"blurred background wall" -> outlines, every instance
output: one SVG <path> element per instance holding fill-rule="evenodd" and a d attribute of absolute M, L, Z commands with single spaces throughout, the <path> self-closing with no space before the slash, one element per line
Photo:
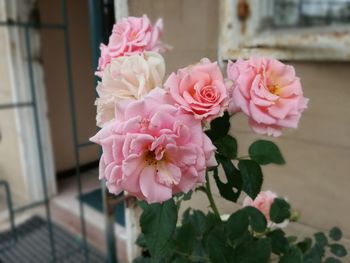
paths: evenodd
<path fill-rule="evenodd" d="M 28 195 L 24 175 L 22 169 L 20 142 L 18 139 L 20 135 L 20 132 L 17 127 L 16 118 L 16 112 L 12 109 L 9 109 L 0 111 L 0 180 L 7 180 L 12 185 L 16 186 L 17 190 L 13 192 L 15 199 L 27 199 Z M 14 85 L 11 78 L 11 73 L 9 70 L 9 53 L 10 51 L 7 45 L 0 45 L 0 54 L 8 54 L 8 56 L 0 56 L 0 104 L 11 103 L 14 93 L 12 86 Z M 9 35 L 2 26 L 0 29 L 0 39 L 5 42 L 9 39 Z"/>
<path fill-rule="evenodd" d="M 301 222 L 316 228 L 328 229 L 335 225 L 340 226 L 345 232 L 347 237 L 350 237 L 350 209 L 349 184 L 350 174 L 349 170 L 350 156 L 350 63 L 325 62 L 288 62 L 296 67 L 296 71 L 301 79 L 306 97 L 310 98 L 309 108 L 305 113 L 301 121 L 299 129 L 286 131 L 281 138 L 273 140 L 280 146 L 287 162 L 285 166 L 271 166 L 264 167 L 265 181 L 265 188 L 287 197 L 295 208 L 302 213 Z M 148 14 L 154 22 L 157 17 L 163 17 L 165 26 L 164 35 L 164 40 L 173 46 L 173 50 L 165 54 L 168 74 L 176 69 L 196 62 L 205 57 L 215 60 L 217 55 L 218 23 L 219 19 L 218 0 L 129 0 L 129 14 L 137 16 Z M 249 144 L 259 137 L 250 132 L 245 116 L 235 116 L 232 121 L 232 132 L 238 139 L 240 156 L 246 156 Z M 206 208 L 207 201 L 204 195 L 199 193 L 194 202 L 189 206 Z M 230 203 L 220 202 L 222 212 L 227 212 L 235 208 Z"/>
<path fill-rule="evenodd" d="M 45 82 L 47 93 L 47 97 L 49 108 L 49 117 L 53 142 L 55 166 L 58 173 L 74 168 L 75 164 L 71 122 L 69 108 L 69 99 L 67 87 L 67 82 L 66 63 L 64 49 L 64 39 L 63 32 L 51 30 L 42 30 L 41 34 L 42 54 L 43 65 L 45 72 Z M 92 54 L 90 42 L 90 32 L 88 12 L 88 1 L 84 0 L 75 0 L 73 1 L 67 1 L 68 5 L 69 33 L 70 40 L 73 81 L 77 114 L 77 126 L 79 143 L 87 142 L 90 137 L 96 132 L 95 119 L 95 107 L 93 103 L 95 99 L 94 84 L 94 70 L 92 66 Z M 39 0 L 38 4 L 41 20 L 50 23 L 61 23 L 61 11 L 60 0 L 55 0 L 49 1 L 43 0 Z M 90 146 L 81 152 L 81 164 L 86 164 L 98 160 L 98 151 L 96 146 Z"/>

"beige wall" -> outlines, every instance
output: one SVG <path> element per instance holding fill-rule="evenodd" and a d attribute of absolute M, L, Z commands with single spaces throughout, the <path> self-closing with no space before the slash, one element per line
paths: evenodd
<path fill-rule="evenodd" d="M 265 176 L 265 188 L 275 191 L 279 194 L 287 197 L 296 209 L 300 210 L 302 214 L 301 222 L 317 228 L 328 229 L 335 225 L 342 227 L 348 238 L 350 234 L 350 206 L 349 183 L 350 175 L 348 166 L 350 162 L 350 109 L 349 105 L 350 95 L 350 63 L 304 62 L 293 63 L 299 76 L 301 77 L 306 96 L 311 99 L 309 108 L 303 116 L 299 129 L 286 131 L 282 137 L 275 140 L 281 148 L 287 161 L 287 166 L 268 166 L 264 168 Z M 174 46 L 174 50 L 165 54 L 168 70 L 168 74 L 175 69 L 197 61 L 202 57 L 207 57 L 215 59 L 217 47 L 218 21 L 218 1 L 208 0 L 130 0 L 129 13 L 138 16 L 146 13 L 154 20 L 158 17 L 163 17 L 165 25 L 164 40 Z M 257 138 L 249 129 L 243 116 L 237 116 L 232 121 L 232 131 L 239 141 L 239 150 L 242 156 L 246 155 L 249 144 Z M 205 197 L 198 193 L 191 206 L 195 207 L 206 208 L 207 204 Z M 222 201 L 220 207 L 222 212 L 231 211 L 235 207 L 230 203 Z"/>
<path fill-rule="evenodd" d="M 69 107 L 69 100 L 67 88 L 66 59 L 65 59 L 63 34 L 61 30 L 42 30 L 41 36 L 42 54 L 49 111 L 49 117 L 53 141 L 56 171 L 66 170 L 75 166 L 70 114 Z M 79 141 L 84 142 L 96 132 L 95 119 L 95 110 L 94 101 L 95 97 L 94 86 L 94 71 L 92 67 L 92 60 L 89 30 L 88 1 L 84 0 L 76 0 L 72 1 L 68 1 L 68 13 L 71 51 L 72 57 L 73 80 L 75 92 L 75 98 L 77 113 L 77 124 Z M 61 23 L 60 0 L 51 1 L 39 0 L 39 8 L 42 21 L 50 23 Z M 81 163 L 84 164 L 98 159 L 98 152 L 96 146 L 90 146 L 81 150 Z"/>
<path fill-rule="evenodd" d="M 4 180 L 8 182 L 12 190 L 15 201 L 26 200 L 28 197 L 27 189 L 22 171 L 22 164 L 19 141 L 18 138 L 18 127 L 16 123 L 15 109 L 7 109 L 5 110 L 0 110 L 0 180 Z M 0 46 L 0 57 L 0 104 L 13 103 L 13 83 L 11 79 L 9 63 L 10 63 L 10 58 L 4 54 L 9 54 L 10 51 L 8 46 L 9 40 L 8 30 L 4 27 L 0 27 L 0 38 L 3 42 Z M 3 190 L 1 186 L 0 195 L 1 202 L 3 199 Z"/>

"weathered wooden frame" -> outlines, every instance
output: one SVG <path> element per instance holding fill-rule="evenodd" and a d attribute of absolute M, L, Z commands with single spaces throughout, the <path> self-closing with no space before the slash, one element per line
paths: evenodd
<path fill-rule="evenodd" d="M 220 19 L 218 56 L 220 61 L 226 61 L 231 59 L 244 58 L 250 57 L 255 55 L 264 56 L 268 56 L 284 60 L 309 60 L 350 61 L 350 26 L 345 26 L 314 28 L 267 30 L 260 32 L 258 31 L 264 12 L 270 12 L 271 0 L 220 0 L 219 15 Z M 244 2 L 249 8 L 249 13 L 244 21 L 237 16 L 238 10 L 237 11 L 238 4 Z"/>

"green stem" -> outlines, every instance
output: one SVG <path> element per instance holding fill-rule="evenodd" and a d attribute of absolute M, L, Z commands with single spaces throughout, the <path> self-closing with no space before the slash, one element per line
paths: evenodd
<path fill-rule="evenodd" d="M 236 157 L 235 160 L 245 160 L 250 158 L 250 156 L 244 156 L 240 157 Z"/>
<path fill-rule="evenodd" d="M 208 176 L 208 172 L 206 172 L 206 183 L 205 192 L 207 196 L 211 207 L 215 215 L 220 219 L 221 219 L 219 211 L 215 203 L 211 190 L 209 178 Z"/>

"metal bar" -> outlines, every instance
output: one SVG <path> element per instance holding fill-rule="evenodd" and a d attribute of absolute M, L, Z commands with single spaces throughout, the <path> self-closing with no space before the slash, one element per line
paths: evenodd
<path fill-rule="evenodd" d="M 17 22 L 10 20 L 8 21 L 0 21 L 0 26 L 4 26 L 9 27 L 9 26 L 14 27 L 33 28 L 38 28 L 53 29 L 57 29 L 61 30 L 65 28 L 65 25 L 63 24 L 51 24 L 39 23 L 21 22 Z"/>
<path fill-rule="evenodd" d="M 105 181 L 102 179 L 101 184 L 102 192 L 103 208 L 105 219 L 105 236 L 107 251 L 107 263 L 118 263 L 116 252 L 116 241 L 114 229 L 114 205 L 109 202 L 110 195 L 106 187 Z M 91 44 L 93 52 L 93 67 L 95 70 L 98 66 L 98 62 L 100 54 L 99 48 L 100 44 L 103 40 L 102 23 L 102 11 L 103 9 L 101 1 L 89 0 L 90 33 L 91 37 Z M 93 82 L 97 83 L 97 77 L 95 77 Z"/>
<path fill-rule="evenodd" d="M 32 107 L 33 105 L 33 103 L 31 102 L 19 102 L 17 103 L 12 103 L 4 104 L 0 104 L 0 110 L 16 108 L 25 107 Z"/>
<path fill-rule="evenodd" d="M 105 218 L 105 236 L 106 240 L 107 256 L 107 262 L 110 263 L 116 263 L 118 262 L 116 252 L 116 243 L 114 227 L 115 222 L 114 221 L 114 214 L 115 206 L 110 202 L 111 198 L 111 194 L 107 190 L 105 181 L 103 180 L 101 183 L 102 192 L 103 198 L 103 207 Z"/>
<path fill-rule="evenodd" d="M 12 199 L 10 189 L 8 182 L 4 181 L 0 181 L 0 185 L 4 185 L 3 186 L 5 190 L 5 193 L 7 201 L 7 205 L 10 219 L 10 223 L 12 236 L 16 243 L 17 239 L 15 224 L 14 212 Z"/>
<path fill-rule="evenodd" d="M 67 12 L 67 0 L 61 0 L 62 15 L 64 26 L 64 40 L 66 65 L 68 86 L 69 102 L 71 117 L 72 134 L 74 147 L 74 151 L 76 171 L 77 183 L 78 192 L 78 196 L 81 196 L 82 190 L 81 178 L 80 169 L 80 155 L 78 147 L 78 140 L 77 127 L 76 123 L 77 121 L 75 104 L 74 95 L 74 91 L 72 71 L 71 55 L 70 51 L 69 22 Z M 80 199 L 79 201 L 80 221 L 81 227 L 81 231 L 83 242 L 83 246 L 84 252 L 85 262 L 89 262 L 89 252 L 87 244 L 86 233 L 86 228 L 84 214 L 84 208 Z"/>
<path fill-rule="evenodd" d="M 54 240 L 52 224 L 51 219 L 51 213 L 48 194 L 45 169 L 43 149 L 42 146 L 39 116 L 36 101 L 37 98 L 35 89 L 34 74 L 32 63 L 31 45 L 29 27 L 25 27 L 25 46 L 28 59 L 28 68 L 30 84 L 30 89 L 34 106 L 34 112 L 35 130 L 38 148 L 39 156 L 39 163 L 43 189 L 45 209 L 46 213 L 50 244 L 52 253 L 53 262 L 57 261 L 56 260 L 56 253 L 54 245 Z"/>
<path fill-rule="evenodd" d="M 14 210 L 14 213 L 19 213 L 24 211 L 38 206 L 43 205 L 45 204 L 45 200 L 41 200 L 39 201 L 33 202 L 27 205 L 23 205 L 23 206 L 16 207 L 12 210 Z"/>

